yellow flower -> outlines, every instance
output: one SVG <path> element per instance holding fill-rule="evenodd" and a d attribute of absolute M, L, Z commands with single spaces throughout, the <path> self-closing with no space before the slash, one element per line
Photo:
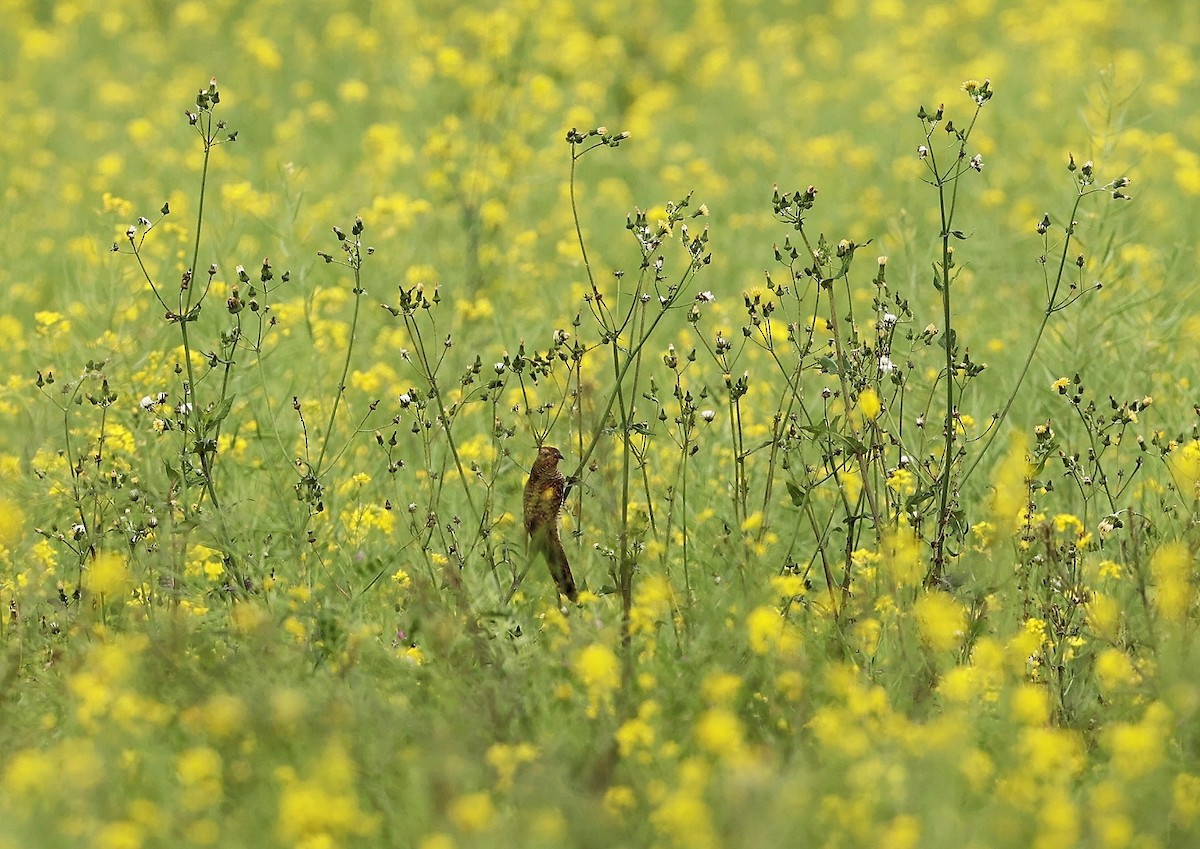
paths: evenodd
<path fill-rule="evenodd" d="M 448 812 L 450 819 L 460 830 L 470 833 L 476 833 L 485 831 L 492 827 L 497 817 L 497 812 L 489 794 L 485 792 L 478 792 L 463 795 L 457 798 L 450 804 Z"/>
<path fill-rule="evenodd" d="M 310 778 L 301 778 L 289 767 L 281 767 L 277 773 L 282 785 L 279 797 L 277 827 L 280 837 L 286 842 L 298 845 L 341 845 L 348 838 L 369 836 L 378 829 L 379 816 L 367 813 L 359 804 L 356 789 L 357 781 L 355 765 L 340 743 L 333 741 L 328 744 L 319 757 L 310 767 Z"/>
<path fill-rule="evenodd" d="M 965 613 L 961 605 L 949 595 L 939 592 L 929 592 L 918 598 L 914 606 L 914 613 L 922 639 L 932 650 L 938 652 L 951 650 L 959 645 L 964 635 L 965 623 Z"/>
<path fill-rule="evenodd" d="M 89 566 L 87 585 L 90 590 L 98 595 L 116 598 L 127 592 L 131 586 L 131 576 L 129 568 L 123 556 L 110 552 L 101 552 Z"/>
<path fill-rule="evenodd" d="M 1168 467 L 1182 495 L 1193 498 L 1200 497 L 1200 441 L 1192 440 L 1171 453 L 1168 458 Z"/>
<path fill-rule="evenodd" d="M 764 515 L 762 511 L 758 511 L 745 518 L 741 524 L 741 530 L 745 533 L 752 533 L 762 527 L 764 519 Z"/>
<path fill-rule="evenodd" d="M 807 590 L 804 577 L 796 574 L 786 574 L 772 577 L 769 582 L 773 590 L 783 599 L 791 599 L 803 595 Z"/>
<path fill-rule="evenodd" d="M 1106 740 L 1112 755 L 1113 767 L 1116 773 L 1127 779 L 1138 779 L 1154 768 L 1162 759 L 1162 741 L 1157 737 L 1152 729 L 1136 723 L 1120 723 L 1108 729 Z"/>
<path fill-rule="evenodd" d="M 498 743 L 493 745 L 486 751 L 485 760 L 497 771 L 497 789 L 503 791 L 509 789 L 513 786 L 516 772 L 520 765 L 534 761 L 538 753 L 536 747 L 528 743 L 513 745 Z"/>
<path fill-rule="evenodd" d="M 1014 720 L 1023 725 L 1044 725 L 1049 722 L 1050 714 L 1049 695 L 1044 688 L 1033 684 L 1022 684 L 1012 692 L 1011 710 Z"/>
<path fill-rule="evenodd" d="M 1086 606 L 1087 618 L 1092 630 L 1099 636 L 1109 640 L 1116 639 L 1121 611 L 1119 603 L 1111 596 L 1100 593 L 1093 593 Z"/>
<path fill-rule="evenodd" d="M 1027 436 L 1015 431 L 1010 438 L 1008 450 L 996 470 L 993 481 L 992 512 L 996 525 L 1008 534 L 1012 533 L 1021 522 L 1028 505 L 1028 484 L 1033 468 L 1029 460 Z"/>
<path fill-rule="evenodd" d="M 889 847 L 889 849 L 913 849 L 920 845 L 921 829 L 920 820 L 915 816 L 904 814 L 894 818 L 886 826 L 879 845 Z"/>
<path fill-rule="evenodd" d="M 23 513 L 15 503 L 7 499 L 2 499 L 0 503 L 0 546 L 11 548 L 17 544 L 21 538 L 24 531 L 25 518 Z"/>
<path fill-rule="evenodd" d="M 627 757 L 635 751 L 648 750 L 653 746 L 655 739 L 655 733 L 653 728 L 645 718 L 639 715 L 638 717 L 628 720 L 619 727 L 615 735 L 621 757 Z"/>
<path fill-rule="evenodd" d="M 215 694 L 207 700 L 202 710 L 204 726 L 208 733 L 217 738 L 225 738 L 241 732 L 244 728 L 249 711 L 245 702 L 238 696 L 231 694 Z"/>
<path fill-rule="evenodd" d="M 184 806 L 191 811 L 199 811 L 219 804 L 224 796 L 222 781 L 223 764 L 220 754 L 208 747 L 196 747 L 184 751 L 176 759 L 176 772 L 183 790 L 182 797 Z"/>
<path fill-rule="evenodd" d="M 742 686 L 742 679 L 736 675 L 724 672 L 714 672 L 707 675 L 701 685 L 701 690 L 706 701 L 713 705 L 726 705 L 730 704 Z"/>
<path fill-rule="evenodd" d="M 436 833 L 424 836 L 418 845 L 418 849 L 457 849 L 457 844 L 453 837 L 444 833 Z"/>
<path fill-rule="evenodd" d="M 1110 647 L 1100 652 L 1095 661 L 1095 674 L 1101 689 L 1106 695 L 1111 695 L 1116 692 L 1127 688 L 1137 683 L 1139 678 L 1131 660 L 1124 652 L 1116 648 Z"/>
<path fill-rule="evenodd" d="M 696 725 L 695 734 L 701 748 L 710 754 L 722 759 L 735 760 L 743 758 L 746 752 L 743 730 L 741 723 L 736 714 L 726 708 L 711 708 L 701 715 Z"/>
<path fill-rule="evenodd" d="M 715 832 L 710 809 L 699 791 L 703 789 L 687 786 L 668 793 L 651 815 L 651 822 L 658 831 L 668 838 L 672 845 L 689 849 L 715 849 L 720 845 Z"/>
<path fill-rule="evenodd" d="M 657 630 L 659 624 L 671 618 L 674 601 L 673 590 L 666 576 L 658 575 L 649 577 L 640 582 L 631 612 L 630 629 L 632 633 L 652 633 Z"/>
<path fill-rule="evenodd" d="M 1200 815 L 1200 776 L 1186 772 L 1178 774 L 1174 781 L 1172 791 L 1172 798 L 1171 821 L 1185 828 L 1189 827 Z"/>
<path fill-rule="evenodd" d="M 1153 556 L 1149 566 L 1156 585 L 1154 600 L 1159 613 L 1166 619 L 1172 621 L 1181 621 L 1186 615 L 1191 603 L 1192 592 L 1189 579 L 1189 573 L 1192 566 L 1192 557 L 1186 545 L 1180 541 L 1163 545 Z"/>
<path fill-rule="evenodd" d="M 798 646 L 799 640 L 792 625 L 774 607 L 760 606 L 751 611 L 747 619 L 747 626 L 749 634 L 749 645 L 756 654 L 764 655 L 769 652 L 788 653 Z"/>
<path fill-rule="evenodd" d="M 369 96 L 369 87 L 362 80 L 354 79 L 350 79 L 342 82 L 338 87 L 338 95 L 341 100 L 348 103 L 359 103 L 365 101 Z"/>
<path fill-rule="evenodd" d="M 877 419 L 882 412 L 883 407 L 882 402 L 878 394 L 874 388 L 868 387 L 861 392 L 858 398 L 858 408 L 861 413 L 866 419 L 873 420 Z"/>
<path fill-rule="evenodd" d="M 611 711 L 613 695 L 620 685 L 620 668 L 618 659 L 612 650 L 605 645 L 599 643 L 595 643 L 584 648 L 576 657 L 574 665 L 575 673 L 584 685 L 588 693 L 588 701 L 587 714 L 594 719 L 602 710 Z"/>
<path fill-rule="evenodd" d="M 3 784 L 8 794 L 15 801 L 27 800 L 51 787 L 54 779 L 56 768 L 51 757 L 40 749 L 23 749 L 9 757 L 3 775 Z"/>
<path fill-rule="evenodd" d="M 603 805 L 607 813 L 619 819 L 627 811 L 636 806 L 636 796 L 633 790 L 625 785 L 612 785 L 605 793 Z"/>
<path fill-rule="evenodd" d="M 885 531 L 881 540 L 882 566 L 883 572 L 896 587 L 912 586 L 923 579 L 924 566 L 920 551 L 920 543 L 914 531 L 902 522 L 900 525 Z"/>

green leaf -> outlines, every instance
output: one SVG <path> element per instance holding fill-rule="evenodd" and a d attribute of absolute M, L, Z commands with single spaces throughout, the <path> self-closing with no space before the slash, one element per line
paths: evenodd
<path fill-rule="evenodd" d="M 206 430 L 214 428 L 218 425 L 229 415 L 235 396 L 231 396 L 227 398 L 206 417 L 205 426 Z"/>
<path fill-rule="evenodd" d="M 818 364 L 821 368 L 823 373 L 832 374 L 840 374 L 839 368 L 835 362 L 831 357 L 826 356 L 818 360 Z"/>
<path fill-rule="evenodd" d="M 809 491 L 788 480 L 786 484 L 787 489 L 792 499 L 793 505 L 801 508 L 806 505 L 809 497 Z"/>

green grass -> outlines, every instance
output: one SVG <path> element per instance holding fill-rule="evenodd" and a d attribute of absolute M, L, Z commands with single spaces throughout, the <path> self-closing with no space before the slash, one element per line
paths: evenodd
<path fill-rule="evenodd" d="M 1195 681 L 1198 441 L 1193 199 L 1200 190 L 1195 13 L 1165 4 L 914 5 L 846 0 L 840 3 L 492 4 L 8 4 L 0 43 L 4 239 L 0 527 L 0 846 L 759 846 L 1186 847 L 1200 840 L 1199 688 Z M 561 608 L 543 562 L 529 563 L 520 516 L 524 478 L 541 442 L 559 446 L 572 481 L 563 534 L 583 599 Z"/>

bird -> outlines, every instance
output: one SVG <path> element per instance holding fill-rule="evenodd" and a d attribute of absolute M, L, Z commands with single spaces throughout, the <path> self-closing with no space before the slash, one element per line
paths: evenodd
<path fill-rule="evenodd" d="M 525 487 L 523 501 L 525 530 L 529 537 L 531 557 L 544 554 L 559 594 L 574 602 L 578 600 L 578 593 L 560 537 L 559 516 L 565 498 L 566 480 L 557 467 L 564 456 L 556 447 L 540 446 Z"/>

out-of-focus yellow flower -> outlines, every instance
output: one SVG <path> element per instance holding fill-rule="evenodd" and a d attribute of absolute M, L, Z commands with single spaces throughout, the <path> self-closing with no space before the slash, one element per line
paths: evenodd
<path fill-rule="evenodd" d="M 947 594 L 939 592 L 929 592 L 918 598 L 914 606 L 914 615 L 923 641 L 935 652 L 947 651 L 957 647 L 963 639 L 966 619 L 964 610 L 960 603 Z"/>
<path fill-rule="evenodd" d="M 800 645 L 800 639 L 794 627 L 776 608 L 761 606 L 751 611 L 747 619 L 748 638 L 750 647 L 756 654 L 763 655 L 773 652 L 785 654 L 794 650 Z"/>
<path fill-rule="evenodd" d="M 1200 776 L 1186 772 L 1180 772 L 1173 781 L 1171 817 L 1172 822 L 1182 827 L 1190 827 L 1200 816 Z"/>
<path fill-rule="evenodd" d="M 1151 559 L 1150 570 L 1155 582 L 1154 602 L 1157 609 L 1164 619 L 1175 622 L 1182 621 L 1186 615 L 1192 600 L 1192 589 L 1189 576 L 1193 563 L 1192 557 L 1186 545 L 1181 542 L 1174 542 L 1161 546 Z"/>
<path fill-rule="evenodd" d="M 185 750 L 176 758 L 175 769 L 182 788 L 182 798 L 185 808 L 190 811 L 200 811 L 214 806 L 220 803 L 224 795 L 222 779 L 223 769 L 223 762 L 219 753 L 208 747 L 196 747 Z"/>
<path fill-rule="evenodd" d="M 1031 725 L 1038 726 L 1048 724 L 1050 717 L 1050 705 L 1049 696 L 1044 687 L 1026 683 L 1018 686 L 1013 690 L 1011 697 L 1011 712 L 1014 720 L 1023 725 Z"/>
<path fill-rule="evenodd" d="M 1104 736 L 1104 741 L 1111 754 L 1111 765 L 1115 775 L 1125 780 L 1135 780 L 1141 778 L 1162 764 L 1173 719 L 1170 709 L 1160 702 L 1154 702 L 1149 705 L 1140 721 L 1132 723 L 1117 723 L 1107 729 Z"/>
<path fill-rule="evenodd" d="M 448 811 L 449 818 L 461 831 L 469 833 L 478 833 L 490 829 L 496 821 L 497 813 L 495 806 L 488 792 L 477 792 L 463 795 L 455 799 L 450 805 Z"/>
<path fill-rule="evenodd" d="M 995 523 L 1006 535 L 1011 535 L 1022 521 L 1028 506 L 1028 485 L 1033 469 L 1029 456 L 1028 438 L 1022 432 L 1014 432 L 1010 438 L 1008 450 L 996 470 L 993 480 L 992 512 Z"/>
<path fill-rule="evenodd" d="M 522 743 L 514 745 L 497 743 L 489 747 L 484 758 L 495 770 L 497 774 L 497 790 L 504 791 L 512 788 L 517 770 L 521 765 L 533 762 L 537 758 L 538 752 L 536 747 L 529 743 Z"/>
<path fill-rule="evenodd" d="M 663 575 L 652 575 L 639 582 L 630 616 L 630 633 L 653 633 L 663 621 L 669 621 L 673 614 L 674 592 L 668 579 Z"/>
<path fill-rule="evenodd" d="M 126 559 L 119 554 L 111 552 L 101 552 L 91 564 L 88 570 L 86 585 L 93 593 L 113 599 L 118 598 L 129 591 L 132 584 L 132 578 Z"/>
<path fill-rule="evenodd" d="M 364 811 L 358 801 L 356 767 L 342 745 L 335 740 L 328 743 L 320 755 L 310 766 L 310 777 L 302 778 L 290 767 L 281 767 L 277 774 L 281 784 L 278 805 L 277 831 L 284 841 L 297 846 L 324 845 L 340 845 L 351 838 L 369 836 L 377 830 L 380 816 Z"/>
<path fill-rule="evenodd" d="M 594 643 L 581 650 L 575 659 L 574 667 L 576 675 L 584 685 L 588 694 L 587 715 L 595 719 L 602 711 L 611 712 L 613 695 L 620 685 L 620 666 L 618 658 L 608 646 L 600 643 Z"/>
<path fill-rule="evenodd" d="M 733 761 L 743 760 L 746 755 L 746 746 L 741 722 L 734 712 L 724 707 L 714 707 L 703 712 L 697 721 L 695 729 L 696 738 L 701 748 L 708 753 L 722 760 Z"/>
<path fill-rule="evenodd" d="M 1122 651 L 1114 647 L 1110 647 L 1103 650 L 1097 655 L 1094 666 L 1096 677 L 1102 691 L 1109 696 L 1126 689 L 1136 684 L 1140 678 L 1129 657 Z"/>

